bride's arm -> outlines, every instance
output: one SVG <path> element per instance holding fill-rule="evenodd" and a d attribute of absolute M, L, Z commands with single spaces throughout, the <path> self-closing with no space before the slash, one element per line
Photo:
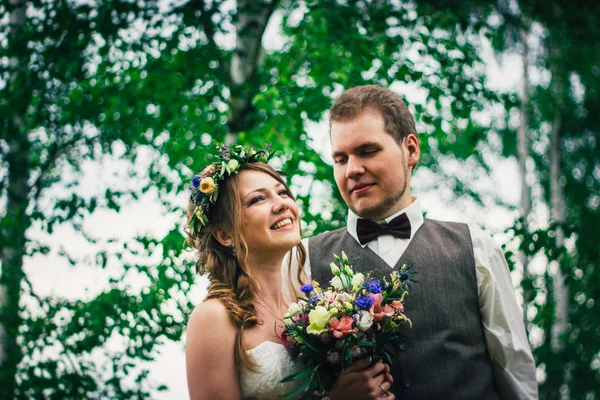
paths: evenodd
<path fill-rule="evenodd" d="M 234 352 L 236 329 L 224 305 L 219 300 L 208 300 L 195 308 L 190 317 L 186 333 L 186 364 L 188 387 L 191 400 L 210 399 L 240 399 L 239 384 L 235 362 Z"/>

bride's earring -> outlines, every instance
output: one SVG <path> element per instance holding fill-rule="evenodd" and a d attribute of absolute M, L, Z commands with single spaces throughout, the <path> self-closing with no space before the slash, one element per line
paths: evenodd
<path fill-rule="evenodd" d="M 233 243 L 231 243 L 227 245 L 227 247 L 231 252 L 233 256 L 234 254 L 234 257 L 236 253 L 235 251 L 235 247 Z"/>

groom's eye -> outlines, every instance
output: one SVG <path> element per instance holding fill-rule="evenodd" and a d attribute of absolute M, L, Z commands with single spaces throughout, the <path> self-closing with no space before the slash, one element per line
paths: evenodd
<path fill-rule="evenodd" d="M 364 149 L 362 153 L 363 156 L 371 156 L 377 153 L 379 150 L 375 148 L 371 148 L 367 149 Z"/>

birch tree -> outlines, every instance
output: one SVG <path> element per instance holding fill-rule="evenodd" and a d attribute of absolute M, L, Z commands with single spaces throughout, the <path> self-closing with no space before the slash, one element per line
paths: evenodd
<path fill-rule="evenodd" d="M 29 170 L 29 144 L 23 135 L 26 98 L 16 107 L 20 111 L 9 116 L 3 125 L 6 133 L 5 148 L 5 161 L 11 165 L 8 175 L 3 177 L 3 181 L 7 182 L 7 211 L 1 224 L 10 228 L 0 230 L 0 262 L 2 266 L 2 273 L 0 277 L 0 385 L 9 393 L 14 393 L 16 369 L 21 357 L 17 340 L 18 328 L 21 323 L 18 306 L 21 297 L 20 283 L 23 278 L 22 264 L 25 253 L 25 232 L 30 224 L 27 217 L 28 176 L 22 172 Z M 9 3 L 11 7 L 9 21 L 11 28 L 8 40 L 21 42 L 24 35 L 25 11 L 25 1 L 14 0 Z M 16 53 L 12 53 L 9 62 L 16 72 L 3 77 L 8 81 L 4 84 L 15 92 L 21 82 L 16 71 L 26 69 L 26 61 Z M 14 235 L 7 235 L 8 231 Z"/>
<path fill-rule="evenodd" d="M 541 198 L 536 198 L 533 207 L 549 210 L 549 221 L 536 221 L 536 227 L 532 230 L 517 228 L 520 249 L 526 257 L 544 255 L 548 264 L 543 273 L 532 274 L 529 280 L 524 280 L 524 291 L 531 290 L 531 301 L 533 320 L 529 321 L 536 360 L 541 372 L 540 398 L 593 398 L 597 396 L 600 379 L 595 360 L 600 350 L 592 337 L 598 331 L 594 328 L 600 319 L 597 304 L 598 293 L 593 283 L 598 277 L 599 254 L 590 230 L 598 221 L 597 180 L 594 176 L 599 164 L 599 150 L 596 138 L 599 132 L 598 115 L 591 111 L 598 102 L 600 83 L 599 54 L 595 39 L 599 33 L 597 22 L 599 5 L 586 2 L 554 2 L 550 8 L 547 3 L 534 0 L 526 0 L 517 2 L 519 13 L 510 17 L 537 25 L 536 48 L 531 69 L 537 72 L 538 80 L 531 88 L 528 106 L 529 110 L 530 156 L 534 164 L 533 174 L 542 193 Z M 525 152 L 515 147 L 514 152 L 520 156 Z M 548 79 L 540 79 L 545 73 Z M 510 139 L 504 142 L 510 147 Z"/>

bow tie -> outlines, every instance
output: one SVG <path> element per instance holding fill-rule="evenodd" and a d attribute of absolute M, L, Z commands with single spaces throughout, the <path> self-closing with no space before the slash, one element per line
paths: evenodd
<path fill-rule="evenodd" d="M 357 234 L 360 244 L 363 245 L 377 238 L 378 236 L 388 234 L 400 239 L 409 239 L 411 235 L 411 227 L 410 222 L 406 214 L 404 213 L 395 218 L 387 224 L 381 225 L 368 219 L 358 219 L 357 224 Z"/>

